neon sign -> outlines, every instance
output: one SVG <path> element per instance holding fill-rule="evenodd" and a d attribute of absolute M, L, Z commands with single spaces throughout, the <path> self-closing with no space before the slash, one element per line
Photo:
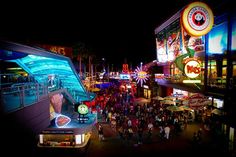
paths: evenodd
<path fill-rule="evenodd" d="M 147 79 L 148 81 L 149 74 L 148 76 L 147 72 L 142 70 L 142 68 L 137 67 L 136 71 L 135 69 L 135 73 L 134 77 L 138 84 L 139 83 L 140 83 L 142 87 L 142 84 L 146 82 Z"/>
<path fill-rule="evenodd" d="M 66 54 L 65 49 L 66 48 L 57 46 L 53 46 L 50 48 L 50 52 L 51 51 L 58 54 L 63 55 L 65 56 Z"/>
<path fill-rule="evenodd" d="M 123 71 L 122 69 L 123 73 L 128 73 L 129 71 L 128 64 L 124 64 L 122 65 L 123 69 Z"/>
<path fill-rule="evenodd" d="M 201 80 L 195 80 L 195 78 L 196 78 L 200 75 L 201 71 L 201 66 L 200 61 L 194 58 L 188 58 L 183 62 L 185 63 L 184 70 L 185 73 L 188 78 L 190 78 L 190 80 L 183 80 L 183 83 L 201 83 Z"/>
<path fill-rule="evenodd" d="M 71 118 L 67 117 L 69 116 L 61 115 L 61 114 L 57 116 L 55 120 L 55 123 L 58 128 L 65 127 L 67 125 L 71 122 Z"/>
<path fill-rule="evenodd" d="M 208 6 L 208 5 L 202 2 L 194 2 L 192 3 L 191 3 L 183 10 L 181 18 L 182 23 L 184 28 L 189 35 L 194 36 L 201 36 L 207 34 L 211 29 L 214 23 L 214 18 L 212 10 Z"/>
<path fill-rule="evenodd" d="M 89 112 L 88 107 L 87 105 L 83 104 L 82 104 L 78 106 L 78 112 L 83 115 L 87 114 Z"/>
<path fill-rule="evenodd" d="M 184 68 L 184 71 L 187 77 L 191 78 L 195 78 L 199 76 L 201 71 L 200 61 L 196 60 L 197 59 L 190 58 L 189 60 L 188 58 Z"/>

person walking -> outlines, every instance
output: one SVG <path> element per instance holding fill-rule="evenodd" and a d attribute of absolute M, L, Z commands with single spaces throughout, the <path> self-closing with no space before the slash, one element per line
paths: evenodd
<path fill-rule="evenodd" d="M 164 127 L 165 137 L 168 141 L 170 132 L 170 127 L 166 124 L 165 129 Z"/>
<path fill-rule="evenodd" d="M 153 127 L 154 127 L 151 121 L 150 121 L 148 125 L 148 138 L 150 139 L 152 136 Z"/>
<path fill-rule="evenodd" d="M 139 125 L 137 130 L 138 136 L 138 144 L 142 144 L 143 140 L 143 128 L 140 126 Z"/>
<path fill-rule="evenodd" d="M 103 128 L 101 124 L 98 125 L 98 129 L 99 141 L 105 140 L 104 139 Z"/>

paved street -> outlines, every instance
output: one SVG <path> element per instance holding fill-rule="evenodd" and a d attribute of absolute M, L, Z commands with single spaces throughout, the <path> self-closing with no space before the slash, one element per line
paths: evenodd
<path fill-rule="evenodd" d="M 161 140 L 158 135 L 158 131 L 156 128 L 153 135 L 152 140 L 148 139 L 145 131 L 144 135 L 144 139 L 143 144 L 137 146 L 137 140 L 136 135 L 129 141 L 120 139 L 118 134 L 112 130 L 109 124 L 105 123 L 101 123 L 104 128 L 104 132 L 105 140 L 100 142 L 98 139 L 97 130 L 98 129 L 94 128 L 93 133 L 90 144 L 86 153 L 85 156 L 89 157 L 100 156 L 106 157 L 117 156 L 154 156 L 165 155 L 169 156 L 172 155 L 191 156 L 214 155 L 212 154 L 222 155 L 226 156 L 227 154 L 223 152 L 223 148 L 218 145 L 214 144 L 208 132 L 203 130 L 203 136 L 202 143 L 194 147 L 192 141 L 193 133 L 203 126 L 197 123 L 190 123 L 185 130 L 178 135 L 174 135 L 172 134 L 169 140 Z"/>
<path fill-rule="evenodd" d="M 16 153 L 27 156 L 40 157 L 73 157 L 77 156 L 82 157 L 113 157 L 117 156 L 121 157 L 132 156 L 164 156 L 181 155 L 181 157 L 187 156 L 189 157 L 198 156 L 196 157 L 209 155 L 210 156 L 216 155 L 217 156 L 229 156 L 224 151 L 225 144 L 217 144 L 219 137 L 212 140 L 210 135 L 207 131 L 203 130 L 203 139 L 201 144 L 195 147 L 193 147 L 192 141 L 193 133 L 203 126 L 197 123 L 192 123 L 188 124 L 187 128 L 177 136 L 171 136 L 169 140 L 160 140 L 158 133 L 158 129 L 155 129 L 153 135 L 152 140 L 149 140 L 146 133 L 144 133 L 144 137 L 143 144 L 137 146 L 137 139 L 136 135 L 129 141 L 120 139 L 118 134 L 114 131 L 113 131 L 108 123 L 102 122 L 100 121 L 104 129 L 105 141 L 98 141 L 98 133 L 97 128 L 98 127 L 94 126 L 92 136 L 87 148 L 88 149 L 83 151 L 76 149 L 63 149 L 53 148 L 40 150 L 36 149 L 35 143 L 31 142 L 26 142 L 31 140 L 27 140 L 26 136 L 22 137 L 27 144 L 25 145 L 7 145 L 3 150 L 9 155 Z"/>
<path fill-rule="evenodd" d="M 173 135 L 172 132 L 169 140 L 161 140 L 158 133 L 159 131 L 156 127 L 154 130 L 153 135 L 151 140 L 147 138 L 147 134 L 145 131 L 144 134 L 143 143 L 139 145 L 137 143 L 137 138 L 136 133 L 130 141 L 126 140 L 120 139 L 118 133 L 111 128 L 110 124 L 109 124 L 98 118 L 98 122 L 103 126 L 104 130 L 104 141 L 99 141 L 98 137 L 98 133 L 97 126 L 94 126 L 91 137 L 90 141 L 86 150 L 60 149 L 55 149 L 51 148 L 46 150 L 42 150 L 34 152 L 34 156 L 41 157 L 49 156 L 52 157 L 72 157 L 76 156 L 85 157 L 113 157 L 117 156 L 121 157 L 132 156 L 143 156 L 147 157 L 154 156 L 176 156 L 180 155 L 182 157 L 186 156 L 190 157 L 197 156 L 225 156 L 223 157 L 230 156 L 223 150 L 226 145 L 222 144 L 217 144 L 220 138 L 213 139 L 209 132 L 203 129 L 202 136 L 202 140 L 201 144 L 194 146 L 192 141 L 193 133 L 197 131 L 200 127 L 203 128 L 201 124 L 194 122 L 188 124 L 186 129 L 178 135 Z"/>

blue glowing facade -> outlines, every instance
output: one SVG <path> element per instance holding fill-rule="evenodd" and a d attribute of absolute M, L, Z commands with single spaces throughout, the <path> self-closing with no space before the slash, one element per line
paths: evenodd
<path fill-rule="evenodd" d="M 36 48 L 16 43 L 4 41 L 0 41 L 0 60 L 3 60 L 7 62 L 14 62 L 20 66 L 23 70 L 27 72 L 29 76 L 33 76 L 35 81 L 40 84 L 42 84 L 48 87 L 49 92 L 60 88 L 66 89 L 68 93 L 72 96 L 76 103 L 83 101 L 89 101 L 94 98 L 95 95 L 88 93 L 84 87 L 80 79 L 79 75 L 76 71 L 72 62 L 70 58 L 50 52 L 40 48 Z"/>

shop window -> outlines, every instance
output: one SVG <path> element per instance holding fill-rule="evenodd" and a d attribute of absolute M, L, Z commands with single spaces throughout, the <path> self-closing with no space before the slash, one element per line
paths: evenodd
<path fill-rule="evenodd" d="M 233 85 L 234 85 L 235 88 L 236 84 L 236 61 L 234 61 L 232 62 L 233 68 L 233 75 L 232 80 L 231 80 Z"/>
<path fill-rule="evenodd" d="M 216 85 L 217 71 L 216 60 L 209 60 L 208 63 L 208 76 L 209 80 L 208 81 L 208 85 L 211 86 Z"/>
<path fill-rule="evenodd" d="M 233 63 L 233 77 L 236 77 L 236 61 L 231 62 Z"/>
<path fill-rule="evenodd" d="M 226 79 L 227 73 L 227 59 L 223 59 L 222 66 L 222 78 L 225 79 Z"/>
<path fill-rule="evenodd" d="M 222 70 L 222 78 L 225 79 L 227 74 L 227 67 L 223 67 Z"/>
<path fill-rule="evenodd" d="M 218 88 L 225 88 L 226 83 L 227 71 L 227 59 L 223 59 L 223 60 L 219 58 L 215 59 L 213 59 L 209 60 L 208 65 L 208 79 L 209 77 L 208 84 L 210 86 L 214 86 Z"/>

